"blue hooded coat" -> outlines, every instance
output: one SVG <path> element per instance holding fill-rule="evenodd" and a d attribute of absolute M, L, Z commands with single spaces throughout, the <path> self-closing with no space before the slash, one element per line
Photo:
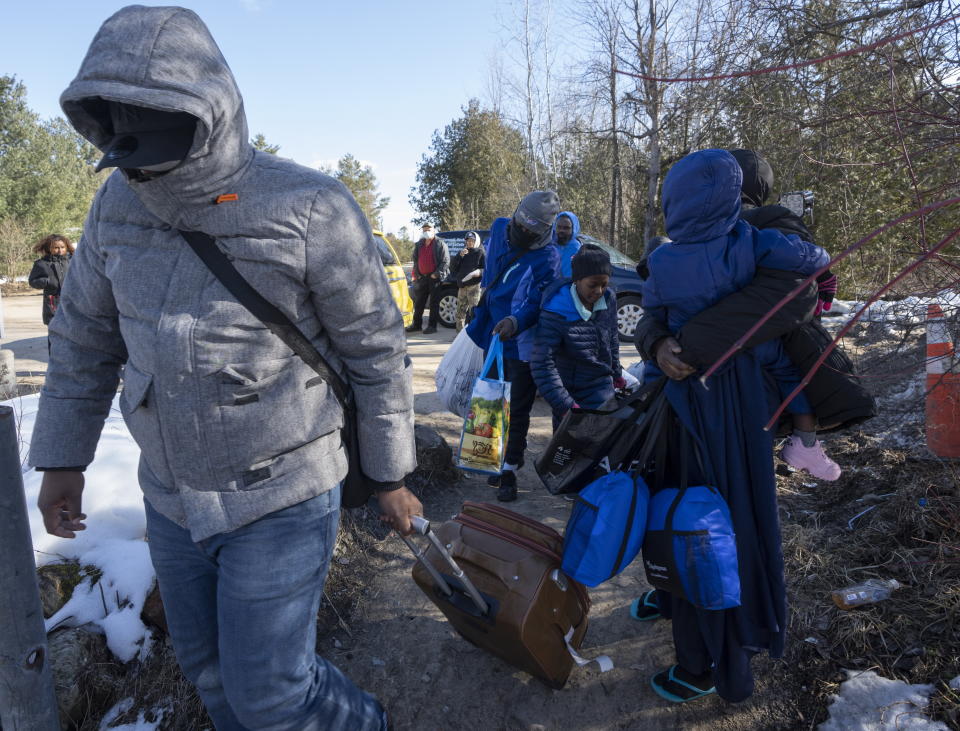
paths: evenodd
<path fill-rule="evenodd" d="M 519 335 L 536 324 L 539 314 L 543 289 L 559 276 L 559 254 L 557 248 L 549 242 L 543 247 L 524 251 L 511 245 L 507 236 L 507 228 L 510 218 L 502 217 L 493 222 L 486 245 L 486 261 L 481 284 L 484 291 L 483 298 L 475 310 L 473 319 L 467 327 L 468 334 L 475 343 L 486 351 L 489 347 L 493 329 L 499 321 L 507 317 L 514 317 Z M 510 359 L 520 359 L 516 337 L 504 342 L 504 357 Z M 521 280 L 529 271 L 529 285 L 522 301 L 514 302 Z M 493 288 L 489 284 L 496 280 L 502 270 L 507 270 Z M 523 254 L 515 263 L 510 264 L 519 254 Z"/>
<path fill-rule="evenodd" d="M 578 238 L 581 230 L 579 219 L 574 213 L 567 211 L 563 211 L 557 215 L 557 222 L 562 217 L 568 217 L 573 225 L 572 238 L 564 245 L 560 245 L 557 238 L 555 221 L 552 240 L 557 247 L 560 257 L 560 272 L 562 277 L 572 277 L 572 266 L 571 261 L 573 256 L 581 248 L 581 243 Z"/>
<path fill-rule="evenodd" d="M 699 444 L 711 483 L 715 484 L 730 507 L 737 543 L 742 606 L 722 611 L 698 610 L 675 596 L 671 599 L 675 638 L 696 635 L 714 664 L 718 694 L 733 703 L 747 698 L 754 690 L 749 657 L 762 649 L 779 658 L 783 653 L 787 621 L 783 561 L 773 466 L 773 434 L 762 429 L 778 402 L 776 386 L 768 375 L 770 365 L 784 359 L 779 339 L 738 354 L 711 377 L 708 391 L 696 377 L 667 382 L 665 392 L 678 418 Z M 658 248 L 649 258 L 650 274 L 643 291 L 643 305 L 674 332 L 696 313 L 749 282 L 759 261 L 765 266 L 811 274 L 829 261 L 823 249 L 772 230 L 759 231 L 739 219 L 741 171 L 734 157 L 722 150 L 705 150 L 686 157 L 671 168 L 663 184 L 663 205 L 667 232 L 674 241 Z M 653 360 L 646 364 L 644 376 L 647 381 L 663 376 Z M 687 617 L 691 626 L 676 626 L 678 617 Z"/>
<path fill-rule="evenodd" d="M 566 216 L 571 220 L 573 228 L 571 240 L 562 246 L 557 242 L 556 227 L 556 221 L 553 228 L 551 243 L 558 251 L 560 276 L 568 278 L 572 276 L 572 258 L 581 247 L 581 243 L 578 238 L 580 231 L 580 225 L 578 217 L 570 211 L 558 213 L 557 220 L 562 216 Z M 527 361 L 531 360 L 534 344 L 535 328 L 531 327 L 517 336 L 516 343 L 520 360 Z M 533 272 L 528 269 L 516 291 L 512 303 L 515 308 L 522 306 L 528 296 Z"/>
<path fill-rule="evenodd" d="M 585 408 L 598 408 L 614 395 L 613 379 L 621 376 L 616 297 L 612 290 L 607 289 L 604 294 L 606 309 L 594 312 L 589 320 L 584 321 L 577 310 L 571 290 L 572 279 L 566 278 L 553 283 L 546 289 L 531 358 L 531 371 L 539 391 L 557 414 L 563 414 L 576 404 Z"/>

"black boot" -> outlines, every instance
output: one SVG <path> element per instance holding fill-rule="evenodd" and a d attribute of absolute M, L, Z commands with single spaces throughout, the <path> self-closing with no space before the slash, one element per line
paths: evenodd
<path fill-rule="evenodd" d="M 503 502 L 511 502 L 517 500 L 517 479 L 515 470 L 505 470 L 500 477 L 500 484 L 497 496 L 498 501 Z"/>
<path fill-rule="evenodd" d="M 423 326 L 419 324 L 412 324 L 405 328 L 405 332 L 409 333 L 420 332 Z"/>

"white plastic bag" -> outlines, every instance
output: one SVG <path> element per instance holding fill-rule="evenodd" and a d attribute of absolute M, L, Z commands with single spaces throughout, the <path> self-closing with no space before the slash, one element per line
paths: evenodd
<path fill-rule="evenodd" d="M 474 385 L 479 376 L 484 359 L 484 351 L 475 344 L 464 329 L 458 334 L 443 357 L 435 373 L 435 383 L 440 400 L 449 411 L 462 419 L 467 413 Z"/>
<path fill-rule="evenodd" d="M 622 371 L 622 375 L 627 382 L 627 391 L 631 392 L 637 389 L 644 380 L 644 361 L 637 361 Z"/>
<path fill-rule="evenodd" d="M 641 386 L 643 375 L 643 361 L 638 364 L 634 364 L 627 369 L 622 370 L 621 374 L 626 383 L 624 390 L 629 393 L 634 391 Z"/>

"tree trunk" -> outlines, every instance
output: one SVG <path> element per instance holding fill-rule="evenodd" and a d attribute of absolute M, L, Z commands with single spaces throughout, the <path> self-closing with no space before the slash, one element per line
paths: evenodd
<path fill-rule="evenodd" d="M 646 202 L 644 216 L 644 246 L 654 234 L 656 221 L 658 217 L 657 196 L 659 181 L 661 155 L 660 144 L 660 90 L 658 81 L 644 80 L 647 100 L 647 111 L 649 119 L 649 160 Z M 647 67 L 653 75 L 656 64 L 656 36 L 657 23 L 656 12 L 656 0 L 648 0 L 648 11 L 649 33 L 647 41 Z"/>
<path fill-rule="evenodd" d="M 621 180 L 621 168 L 619 134 L 617 69 L 617 26 L 615 18 L 610 17 L 612 10 L 608 8 L 608 28 L 610 32 L 608 37 L 609 63 L 609 92 L 612 156 L 611 192 L 610 199 L 610 218 L 608 239 L 611 246 L 617 247 L 619 228 L 618 223 L 621 216 L 622 187 Z"/>

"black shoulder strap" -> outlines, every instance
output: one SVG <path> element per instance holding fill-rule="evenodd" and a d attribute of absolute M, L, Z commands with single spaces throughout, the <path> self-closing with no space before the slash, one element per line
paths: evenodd
<path fill-rule="evenodd" d="M 214 238 L 202 232 L 179 230 L 180 234 L 214 275 L 235 298 L 258 319 L 262 322 L 298 356 L 319 374 L 332 388 L 342 407 L 346 408 L 349 401 L 347 385 L 333 369 L 309 340 L 284 313 L 266 299 L 247 282 L 217 245 Z"/>

